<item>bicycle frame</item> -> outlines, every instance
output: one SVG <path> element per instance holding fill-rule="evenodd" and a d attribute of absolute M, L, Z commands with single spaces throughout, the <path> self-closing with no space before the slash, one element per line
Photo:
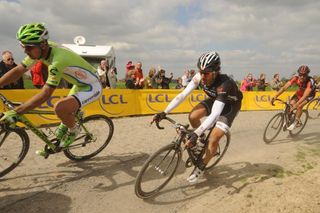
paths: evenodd
<path fill-rule="evenodd" d="M 284 121 L 287 127 L 290 125 L 290 121 L 295 119 L 296 114 L 292 112 L 290 112 L 290 109 L 291 107 L 289 102 L 286 102 L 280 99 L 275 99 L 275 100 L 280 102 L 281 103 L 285 105 L 285 107 L 283 111 L 284 117 Z M 289 117 L 292 115 L 294 115 L 294 117 L 292 118 Z"/>
<path fill-rule="evenodd" d="M 23 115 L 19 115 L 18 118 L 17 122 L 21 122 L 23 124 L 29 129 L 45 143 L 51 149 L 56 151 L 57 147 L 48 137 L 42 130 L 37 127 L 27 118 Z M 10 101 L 5 97 L 1 94 L 0 93 L 0 98 L 3 103 L 8 109 L 13 110 L 16 106 L 22 104 L 20 103 L 14 103 Z M 78 122 L 81 127 L 82 127 L 86 134 L 84 135 L 90 135 L 90 134 L 86 128 L 82 123 L 81 121 L 83 118 L 83 113 L 80 111 L 78 111 L 75 116 L 77 124 Z M 29 114 L 48 115 L 55 115 L 54 111 L 35 110 L 31 110 L 24 114 Z M 81 136 L 83 137 L 76 138 L 79 139 L 86 136 Z"/>

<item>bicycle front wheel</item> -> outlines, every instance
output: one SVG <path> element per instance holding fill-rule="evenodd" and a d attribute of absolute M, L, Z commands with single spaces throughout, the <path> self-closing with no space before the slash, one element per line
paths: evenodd
<path fill-rule="evenodd" d="M 298 135 L 304 128 L 307 122 L 309 115 L 308 116 L 308 111 L 305 110 L 304 109 L 300 118 L 301 123 L 297 124 L 293 130 L 291 131 L 289 131 L 290 136 L 294 137 Z"/>
<path fill-rule="evenodd" d="M 307 105 L 308 117 L 311 119 L 316 119 L 320 117 L 320 101 L 318 98 L 313 100 Z"/>
<path fill-rule="evenodd" d="M 112 120 L 106 116 L 102 115 L 94 115 L 84 118 L 83 124 L 88 132 L 85 132 L 82 128 L 80 133 L 72 144 L 68 148 L 64 150 L 64 153 L 69 159 L 79 161 L 88 159 L 96 155 L 102 151 L 109 143 L 113 135 L 114 130 L 114 126 Z"/>
<path fill-rule="evenodd" d="M 269 143 L 277 137 L 277 136 L 280 132 L 283 126 L 284 120 L 283 112 L 281 112 L 272 117 L 271 119 L 267 125 L 264 132 L 263 139 L 266 142 L 264 143 Z"/>
<path fill-rule="evenodd" d="M 135 185 L 135 194 L 140 198 L 149 198 L 156 195 L 164 186 L 166 186 L 173 176 L 177 169 L 182 156 L 182 152 L 180 146 L 179 147 L 174 143 L 165 146 L 160 149 L 151 156 L 147 160 L 142 167 L 136 178 Z"/>
<path fill-rule="evenodd" d="M 7 174 L 19 165 L 19 164 L 25 157 L 29 149 L 29 138 L 25 130 L 17 128 L 18 129 L 5 130 L 1 130 L 0 133 L 0 177 L 1 177 Z"/>
<path fill-rule="evenodd" d="M 205 169 L 206 170 L 208 170 L 212 168 L 218 164 L 221 159 L 222 159 L 226 152 L 229 146 L 230 142 L 230 137 L 231 139 L 230 133 L 228 133 L 224 135 L 220 140 L 217 148 L 217 152 L 208 163 Z"/>

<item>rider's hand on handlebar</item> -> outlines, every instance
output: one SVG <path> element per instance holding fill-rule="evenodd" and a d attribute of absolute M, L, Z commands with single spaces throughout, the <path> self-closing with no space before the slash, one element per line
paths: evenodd
<path fill-rule="evenodd" d="M 162 113 L 155 114 L 151 123 L 155 122 L 158 123 L 163 119 L 166 117 L 166 113 L 164 112 L 160 112 Z"/>
<path fill-rule="evenodd" d="M 188 135 L 187 141 L 185 145 L 186 147 L 190 148 L 196 145 L 198 137 L 199 137 L 196 133 L 192 132 L 192 133 Z"/>
<path fill-rule="evenodd" d="M 13 126 L 9 125 L 12 127 L 14 127 L 15 122 L 16 124 L 18 114 L 17 113 L 17 112 L 13 110 L 8 110 L 10 111 L 3 112 L 3 116 L 0 118 L 0 122 L 2 122 L 6 121 L 10 123 L 11 124 L 13 124 Z"/>

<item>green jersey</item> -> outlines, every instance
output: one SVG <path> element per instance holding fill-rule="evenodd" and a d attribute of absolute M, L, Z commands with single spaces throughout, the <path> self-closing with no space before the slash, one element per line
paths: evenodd
<path fill-rule="evenodd" d="M 65 79 L 68 82 L 76 86 L 78 91 L 86 91 L 90 90 L 92 84 L 98 82 L 98 78 L 96 74 L 96 69 L 80 56 L 70 50 L 63 47 L 60 47 L 50 42 L 49 43 L 50 48 L 47 58 L 38 59 L 48 66 L 48 78 L 46 84 L 50 85 L 55 87 L 59 85 L 61 79 Z M 21 63 L 27 68 L 31 68 L 35 64 L 37 60 L 33 60 L 28 56 Z"/>

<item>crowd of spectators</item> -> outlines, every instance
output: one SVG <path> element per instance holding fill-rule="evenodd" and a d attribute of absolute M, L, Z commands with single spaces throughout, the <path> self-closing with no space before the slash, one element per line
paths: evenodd
<path fill-rule="evenodd" d="M 138 60 L 135 64 L 131 61 L 128 61 L 125 67 L 125 87 L 128 89 L 167 89 L 171 88 L 180 89 L 184 89 L 192 79 L 196 73 L 195 70 L 186 70 L 183 75 L 175 80 L 173 80 L 173 75 L 172 71 L 168 77 L 166 74 L 166 69 L 151 67 L 146 75 L 144 75 L 142 67 L 142 62 Z M 261 91 L 272 90 L 277 91 L 285 84 L 280 79 L 280 75 L 277 73 L 274 74 L 272 79 L 268 82 L 265 74 L 262 72 L 256 80 L 252 73 L 248 73 L 246 77 L 239 83 L 240 91 L 255 91 L 253 90 Z M 118 79 L 117 78 L 117 67 L 110 67 L 108 60 L 101 60 L 101 61 L 97 68 L 97 74 L 104 89 L 113 89 L 117 88 Z M 35 88 L 43 88 L 48 77 L 48 67 L 39 60 L 30 70 L 31 78 L 33 84 Z M 11 69 L 18 65 L 14 62 L 13 53 L 7 50 L 2 52 L 2 59 L 0 63 L 0 78 Z M 22 77 L 14 83 L 5 86 L 0 89 L 24 89 L 24 81 Z M 59 88 L 70 88 L 73 86 L 64 80 L 60 83 Z M 170 87 L 170 83 L 174 83 L 173 86 Z"/>
<path fill-rule="evenodd" d="M 173 78 L 173 73 L 170 73 L 170 77 L 166 77 L 166 70 L 165 70 L 161 68 L 157 70 L 157 69 L 153 67 L 149 70 L 148 74 L 144 77 L 142 66 L 142 61 L 138 61 L 135 65 L 132 61 L 128 61 L 126 65 L 125 85 L 127 89 L 168 89 L 170 88 L 169 84 L 170 84 Z"/>
<path fill-rule="evenodd" d="M 267 82 L 266 77 L 267 76 L 263 73 L 261 73 L 258 79 L 255 79 L 252 74 L 253 73 L 248 73 L 246 77 L 241 81 L 240 86 L 240 90 L 243 91 L 251 91 L 255 90 L 255 86 L 257 91 L 266 91 L 268 87 L 269 86 L 270 86 L 270 90 L 274 90 L 277 91 L 283 86 L 283 82 L 281 82 L 280 77 L 281 76 L 277 73 L 273 75 L 273 79 L 269 82 Z"/>

